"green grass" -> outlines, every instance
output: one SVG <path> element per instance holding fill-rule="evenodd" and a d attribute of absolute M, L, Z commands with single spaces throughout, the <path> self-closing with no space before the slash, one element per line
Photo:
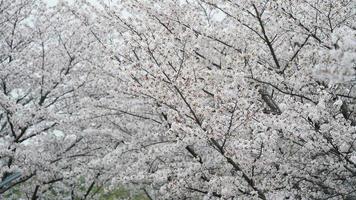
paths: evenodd
<path fill-rule="evenodd" d="M 113 190 L 109 192 L 103 193 L 105 194 L 100 195 L 100 200 L 118 200 L 122 199 L 139 200 L 148 200 L 148 199 L 145 194 L 141 192 L 131 191 L 128 190 L 123 187 L 119 187 L 118 189 Z"/>

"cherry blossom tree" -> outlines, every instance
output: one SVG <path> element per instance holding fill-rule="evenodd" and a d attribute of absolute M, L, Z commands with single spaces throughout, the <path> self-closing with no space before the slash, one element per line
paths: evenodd
<path fill-rule="evenodd" d="M 144 131 L 135 132 L 131 144 L 113 153 L 114 158 L 126 156 L 128 166 L 114 164 L 117 169 L 113 174 L 122 173 L 115 179 L 147 185 L 146 189 L 153 199 L 185 199 L 197 197 L 232 199 L 311 199 L 351 199 L 355 197 L 355 121 L 353 112 L 355 63 L 355 1 L 244 1 L 213 1 L 203 0 L 181 1 L 120 1 L 117 5 L 102 4 L 101 8 L 92 8 L 110 21 L 111 34 L 120 36 L 126 42 L 111 46 L 112 52 L 119 52 L 120 67 L 130 80 L 127 90 L 146 102 L 149 113 L 141 107 L 134 116 L 147 121 Z"/>
<path fill-rule="evenodd" d="M 98 126 L 95 117 L 88 112 L 92 96 L 101 95 L 95 90 L 101 90 L 100 86 L 95 87 L 103 76 L 100 67 L 96 63 L 105 59 L 97 48 L 99 43 L 88 28 L 83 23 L 74 12 L 75 8 L 70 7 L 65 3 L 59 4 L 51 9 L 41 1 L 34 0 L 18 1 L 0 1 L 0 32 L 1 36 L 0 61 L 1 65 L 0 76 L 1 89 L 0 94 L 0 173 L 2 181 L 15 172 L 21 172 L 21 177 L 0 189 L 0 194 L 4 192 L 4 198 L 29 198 L 27 199 L 48 198 L 54 194 L 64 197 L 68 196 L 84 198 L 88 198 L 94 187 L 103 183 L 102 172 L 97 162 L 106 153 L 114 149 L 118 139 L 108 134 L 99 131 L 95 131 Z M 84 180 L 79 179 L 84 176 Z"/>
<path fill-rule="evenodd" d="M 95 3 L 76 1 L 70 5 L 63 2 L 50 9 L 39 1 L 27 0 L 0 4 L 1 61 L 0 135 L 1 175 L 20 170 L 23 176 L 6 190 L 14 189 L 17 184 L 23 195 L 29 198 L 47 198 L 66 197 L 86 199 L 95 198 L 99 187 L 109 190 L 123 184 L 141 188 L 149 199 L 356 199 L 355 105 L 356 13 L 356 0 L 331 1 L 307 0 L 288 1 L 199 0 L 102 1 Z"/>

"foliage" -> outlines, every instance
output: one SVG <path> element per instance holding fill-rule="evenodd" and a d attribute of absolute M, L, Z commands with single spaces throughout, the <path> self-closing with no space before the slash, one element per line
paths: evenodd
<path fill-rule="evenodd" d="M 15 28 L 13 19 L 22 19 L 22 7 L 12 3 L 9 12 L 1 11 L 1 32 L 7 35 L 1 43 L 1 63 L 4 67 L 0 73 L 3 87 L 0 101 L 2 130 L 1 157 L 8 157 L 1 172 L 18 169 L 31 178 L 21 185 L 32 184 L 26 192 L 36 197 L 39 187 L 45 199 L 46 187 L 59 191 L 67 191 L 73 197 L 87 198 L 96 185 L 111 188 L 124 185 L 142 188 L 150 199 L 356 199 L 355 103 L 356 35 L 356 0 L 333 1 L 305 0 L 290 1 L 282 0 L 267 1 L 221 0 L 144 0 L 101 1 L 92 5 L 89 1 L 77 1 L 71 5 L 63 3 L 49 10 L 38 1 L 27 1 L 26 20 L 39 19 L 32 24 L 24 22 Z M 70 159 L 73 155 L 64 150 L 74 144 L 76 155 L 86 155 Z M 118 198 L 124 191 L 118 189 L 104 198 Z M 83 189 L 77 179 L 86 173 Z M 63 178 L 52 184 L 58 174 Z M 59 129 L 62 136 L 52 137 Z M 27 144 L 22 138 L 32 138 Z"/>

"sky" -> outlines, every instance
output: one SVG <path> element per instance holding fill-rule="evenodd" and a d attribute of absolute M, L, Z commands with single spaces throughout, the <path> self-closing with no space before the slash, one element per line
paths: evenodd
<path fill-rule="evenodd" d="M 48 5 L 52 6 L 56 4 L 58 0 L 47 0 L 45 1 Z"/>

